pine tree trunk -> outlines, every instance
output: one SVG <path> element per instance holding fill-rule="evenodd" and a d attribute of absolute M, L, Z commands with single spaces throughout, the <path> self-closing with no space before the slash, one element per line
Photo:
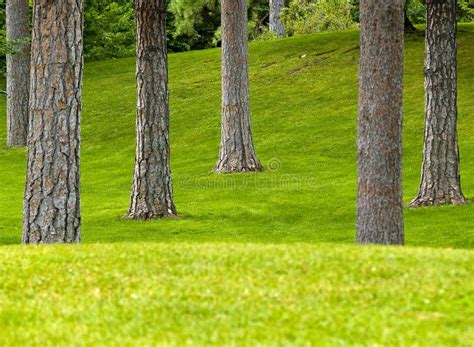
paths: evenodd
<path fill-rule="evenodd" d="M 362 0 L 360 4 L 361 42 L 361 55 L 359 77 L 358 163 L 357 233 L 357 243 L 404 244 L 404 233 L 402 195 L 402 91 L 403 69 L 403 16 L 404 0 L 385 1 L 371 0 Z"/>
<path fill-rule="evenodd" d="M 457 133 L 457 102 L 456 29 L 456 0 L 445 1 L 435 0 L 426 1 L 427 11 L 426 45 L 425 66 L 425 126 L 422 175 L 418 196 L 410 203 L 412 207 L 448 204 L 465 204 L 466 200 L 461 190 L 459 155 Z"/>
<path fill-rule="evenodd" d="M 269 23 L 270 31 L 274 33 L 279 37 L 284 37 L 285 33 L 285 28 L 281 20 L 280 15 L 282 9 L 284 8 L 285 2 L 284 0 L 270 0 L 269 5 L 270 14 L 269 17 Z"/>
<path fill-rule="evenodd" d="M 165 0 L 150 1 L 146 0 L 136 0 L 137 39 L 137 90 L 138 96 L 136 130 L 136 158 L 130 208 L 128 214 L 128 218 L 145 220 L 176 215 L 176 210 L 173 200 L 172 181 L 170 165 L 169 120 L 168 73 L 166 37 L 165 33 L 166 23 Z"/>
<path fill-rule="evenodd" d="M 23 243 L 66 243 L 81 242 L 80 182 L 80 126 L 83 61 L 83 15 L 82 0 L 37 0 L 35 4 L 32 43 L 32 51 L 30 109 L 30 116 L 28 140 L 28 161 L 25 192 L 23 238 Z"/>
<path fill-rule="evenodd" d="M 250 118 L 249 87 L 248 41 L 247 26 L 247 5 L 246 0 L 222 0 L 222 87 L 222 118 L 220 156 L 216 168 L 216 172 L 236 172 L 261 171 L 263 168 L 256 156 L 253 143 Z"/>
<path fill-rule="evenodd" d="M 30 45 L 25 41 L 29 40 L 30 35 L 29 18 L 29 7 L 28 0 L 7 0 L 6 7 L 6 19 L 7 41 L 14 43 L 15 54 L 7 54 L 7 124 L 7 145 L 14 147 L 25 146 L 27 141 L 28 121 L 29 88 L 30 68 Z"/>

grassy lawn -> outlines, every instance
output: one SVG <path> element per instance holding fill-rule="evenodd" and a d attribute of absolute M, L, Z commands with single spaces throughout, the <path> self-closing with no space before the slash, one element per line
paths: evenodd
<path fill-rule="evenodd" d="M 421 248 L 387 248 L 299 244 L 293 246 L 252 244 L 192 244 L 120 243 L 120 244 L 24 248 L 18 246 L 3 248 L 0 257 L 0 299 L 2 303 L 0 345 L 100 345 L 117 346 L 158 344 L 163 345 L 347 345 L 472 346 L 474 335 L 473 269 L 474 253 L 470 251 Z"/>
<path fill-rule="evenodd" d="M 257 153 L 267 170 L 261 174 L 217 175 L 211 172 L 217 160 L 220 135 L 220 51 L 216 49 L 170 55 L 171 135 L 175 201 L 181 218 L 147 223 L 123 220 L 128 207 L 134 159 L 135 95 L 134 58 L 85 63 L 82 164 L 83 246 L 20 247 L 22 202 L 26 164 L 24 149 L 6 149 L 6 116 L 0 121 L 0 346 L 33 344 L 90 345 L 132 345 L 154 343 L 187 345 L 224 344 L 422 345 L 472 346 L 474 339 L 474 205 L 405 210 L 407 248 L 354 247 L 355 222 L 358 31 L 348 31 L 252 43 L 250 47 L 253 132 Z M 404 188 L 406 205 L 416 194 L 419 182 L 423 133 L 423 36 L 406 37 L 404 140 Z M 459 132 L 463 190 L 468 199 L 474 197 L 474 25 L 459 26 Z M 5 114 L 5 98 L 0 96 L 0 112 Z"/>

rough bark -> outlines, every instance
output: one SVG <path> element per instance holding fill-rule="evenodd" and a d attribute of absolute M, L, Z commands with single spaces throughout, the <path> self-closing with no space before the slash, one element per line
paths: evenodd
<path fill-rule="evenodd" d="M 219 160 L 216 167 L 216 172 L 236 172 L 259 171 L 263 169 L 255 153 L 252 136 L 250 117 L 249 88 L 249 76 L 247 22 L 247 9 L 246 0 L 222 0 L 221 8 L 222 12 L 222 109 L 221 142 Z"/>
<path fill-rule="evenodd" d="M 371 0 L 361 0 L 360 5 L 361 43 L 361 55 L 359 77 L 358 159 L 357 235 L 357 243 L 404 244 L 404 233 L 402 195 L 402 89 L 403 67 L 403 16 L 404 0 L 385 1 Z"/>
<path fill-rule="evenodd" d="M 165 33 L 166 23 L 165 0 L 150 1 L 146 0 L 136 0 L 137 39 L 137 92 L 138 96 L 136 126 L 136 156 L 130 208 L 128 214 L 128 218 L 144 220 L 176 215 L 176 210 L 173 200 L 172 181 L 170 165 L 169 120 L 168 72 L 166 38 Z"/>
<path fill-rule="evenodd" d="M 29 9 L 28 0 L 7 0 L 6 5 L 6 21 L 7 41 L 13 43 L 14 54 L 7 54 L 7 141 L 7 145 L 14 147 L 25 146 L 27 141 L 28 120 L 28 116 L 30 65 L 30 46 L 27 42 L 30 36 L 29 17 Z"/>
<path fill-rule="evenodd" d="M 411 203 L 412 207 L 448 204 L 465 204 L 466 200 L 461 190 L 459 154 L 457 132 L 457 108 L 456 15 L 456 0 L 445 1 L 435 0 L 426 1 L 427 11 L 426 45 L 425 60 L 425 125 L 422 176 L 418 195 Z"/>
<path fill-rule="evenodd" d="M 269 9 L 270 13 L 269 18 L 269 23 L 270 31 L 274 33 L 279 37 L 284 37 L 285 33 L 285 28 L 281 20 L 280 15 L 281 11 L 284 7 L 285 3 L 285 0 L 270 0 L 269 5 Z"/>
<path fill-rule="evenodd" d="M 82 0 L 37 0 L 35 4 L 32 43 L 31 84 L 30 103 L 30 115 L 28 141 L 28 159 L 24 206 L 23 243 L 72 243 L 81 241 L 80 177 L 80 126 L 83 65 L 83 11 Z"/>

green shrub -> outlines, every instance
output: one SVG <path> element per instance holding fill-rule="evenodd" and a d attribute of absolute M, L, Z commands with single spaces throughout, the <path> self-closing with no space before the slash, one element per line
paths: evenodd
<path fill-rule="evenodd" d="M 310 33 L 315 32 L 331 31 L 342 30 L 357 27 L 353 17 L 351 1 L 345 0 L 320 0 L 314 3 L 307 0 L 291 0 L 289 6 L 284 9 L 282 13 L 282 19 L 289 35 Z"/>
<path fill-rule="evenodd" d="M 425 8 L 426 0 L 408 0 L 407 7 L 407 14 L 411 21 L 415 24 L 424 24 L 426 19 L 426 6 Z M 474 21 L 474 0 L 458 0 L 458 9 L 457 13 L 458 17 L 458 22 L 463 22 L 465 23 Z"/>
<path fill-rule="evenodd" d="M 459 19 L 457 19 L 461 22 L 470 22 L 474 21 L 474 0 L 458 0 L 458 15 Z"/>
<path fill-rule="evenodd" d="M 408 0 L 406 12 L 407 12 L 407 15 L 413 24 L 421 24 L 425 23 L 426 17 L 426 10 L 425 6 L 424 1 L 416 0 Z"/>
<path fill-rule="evenodd" d="M 103 6 L 101 2 L 93 1 L 87 1 L 85 13 L 85 28 L 84 41 L 85 57 L 91 59 L 100 59 L 130 56 L 134 54 L 135 48 L 135 25 L 133 1 L 121 2 L 113 2 L 107 5 Z"/>

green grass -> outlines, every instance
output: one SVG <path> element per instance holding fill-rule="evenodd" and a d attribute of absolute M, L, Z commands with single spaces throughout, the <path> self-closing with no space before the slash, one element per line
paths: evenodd
<path fill-rule="evenodd" d="M 147 243 L 108 245 L 87 245 L 76 247 L 45 247 L 39 248 L 9 247 L 1 251 L 0 298 L 2 303 L 0 345 L 105 345 L 109 346 L 172 345 L 339 345 L 471 346 L 474 339 L 474 290 L 473 273 L 474 253 L 470 251 L 417 248 L 386 248 L 297 244 L 293 246 L 252 244 L 210 244 L 182 243 L 171 245 Z"/>
<path fill-rule="evenodd" d="M 20 247 L 22 202 L 25 168 L 25 149 L 6 149 L 5 117 L 0 126 L 0 345 L 48 344 L 75 345 L 131 345 L 153 343 L 189 345 L 224 344 L 430 345 L 471 345 L 474 340 L 474 270 L 474 205 L 405 210 L 407 248 L 354 247 L 355 218 L 358 31 L 347 31 L 260 42 L 250 44 L 252 117 L 256 152 L 268 170 L 260 174 L 216 175 L 211 171 L 216 163 L 220 136 L 220 53 L 218 49 L 170 55 L 171 135 L 175 200 L 181 218 L 141 223 L 122 219 L 128 208 L 134 157 L 135 106 L 134 59 L 85 63 L 82 164 L 83 246 Z M 404 189 L 406 205 L 415 196 L 419 182 L 423 133 L 423 36 L 407 36 L 406 43 L 404 127 Z M 459 35 L 459 133 L 464 194 L 474 199 L 474 91 L 474 25 L 461 25 Z M 0 111 L 5 115 L 5 97 L 0 97 Z"/>

